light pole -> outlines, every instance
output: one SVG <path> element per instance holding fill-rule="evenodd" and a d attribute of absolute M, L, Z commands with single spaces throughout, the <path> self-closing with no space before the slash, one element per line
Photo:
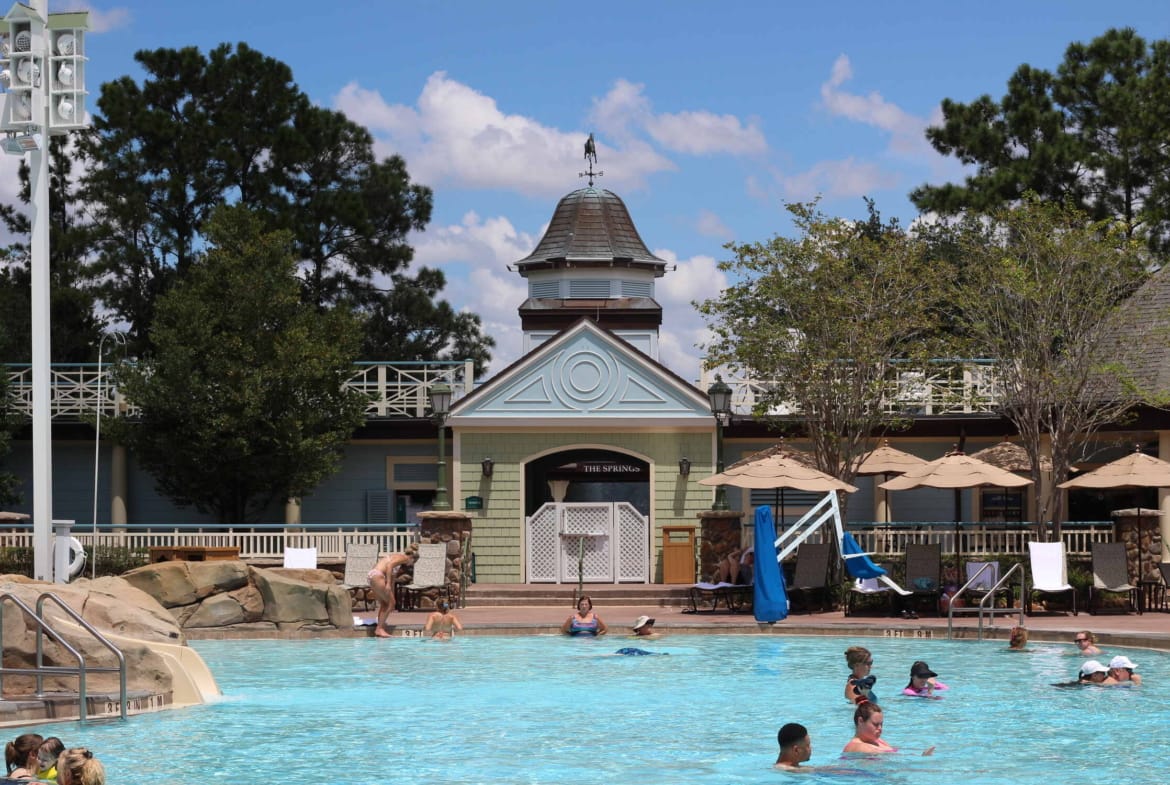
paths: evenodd
<path fill-rule="evenodd" d="M 97 512 L 99 481 L 101 422 L 104 405 L 103 386 L 104 388 L 103 361 L 104 341 L 110 337 L 116 345 L 124 347 L 126 342 L 124 334 L 120 332 L 103 333 L 99 343 L 97 374 L 97 403 L 96 408 L 93 495 L 93 540 L 91 562 L 91 577 L 96 579 L 96 572 L 98 533 Z"/>
<path fill-rule="evenodd" d="M 85 127 L 84 34 L 88 27 L 88 11 L 49 15 L 46 0 L 28 0 L 28 5 L 16 3 L 0 23 L 0 86 L 5 89 L 0 119 L 4 152 L 30 156 L 30 201 L 31 207 L 30 256 L 33 478 L 33 516 L 34 580 L 54 580 L 51 555 L 52 515 L 49 224 L 49 137 Z"/>
<path fill-rule="evenodd" d="M 724 470 L 723 428 L 729 422 L 731 409 L 731 389 L 722 379 L 720 375 L 716 375 L 714 383 L 708 388 L 707 393 L 711 411 L 716 419 L 716 472 L 721 474 Z M 726 486 L 721 484 L 716 489 L 714 501 L 712 510 L 724 511 L 729 509 L 726 494 Z"/>
<path fill-rule="evenodd" d="M 445 436 L 445 422 L 450 409 L 452 394 L 452 389 L 450 385 L 443 382 L 439 382 L 432 385 L 428 391 L 432 420 L 438 427 L 438 442 L 437 483 L 433 507 L 437 511 L 446 511 L 451 509 L 446 485 Z"/>

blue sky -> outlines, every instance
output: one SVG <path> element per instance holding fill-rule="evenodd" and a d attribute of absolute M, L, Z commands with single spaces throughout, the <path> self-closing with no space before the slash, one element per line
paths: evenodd
<path fill-rule="evenodd" d="M 1010 74 L 1022 63 L 1054 69 L 1070 41 L 1087 41 L 1111 27 L 1132 26 L 1148 40 L 1170 37 L 1166 0 L 1099 2 L 763 2 L 531 2 L 232 0 L 49 1 L 50 12 L 90 8 L 94 30 L 88 41 L 88 88 L 95 99 L 100 83 L 126 74 L 141 78 L 132 56 L 140 48 L 197 46 L 205 51 L 222 42 L 243 42 L 289 64 L 300 87 L 320 105 L 340 110 L 372 130 L 381 154 L 402 153 L 414 179 L 435 189 L 435 212 L 429 229 L 413 238 L 417 262 L 445 270 L 452 304 L 479 313 L 497 342 L 495 370 L 516 358 L 521 347 L 517 309 L 526 294 L 523 280 L 505 268 L 534 247 L 561 196 L 581 186 L 582 142 L 591 131 L 598 139 L 600 184 L 624 198 L 648 248 L 678 266 L 657 284 L 665 315 L 661 344 L 662 361 L 685 378 L 696 379 L 704 326 L 689 303 L 714 294 L 725 282 L 715 266 L 726 242 L 763 240 L 790 230 L 783 204 L 822 196 L 826 211 L 849 218 L 864 215 L 863 196 L 873 197 L 885 216 L 916 217 L 906 195 L 917 184 L 959 179 L 963 170 L 928 147 L 921 131 L 937 119 L 942 98 L 969 101 L 986 92 L 999 97 Z"/>

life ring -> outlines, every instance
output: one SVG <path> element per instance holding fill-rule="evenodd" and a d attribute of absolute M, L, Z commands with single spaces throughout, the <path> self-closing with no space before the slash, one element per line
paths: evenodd
<path fill-rule="evenodd" d="M 82 571 L 86 563 L 86 553 L 80 541 L 71 536 L 68 540 L 71 558 L 67 568 L 68 574 L 71 579 L 79 575 Z"/>

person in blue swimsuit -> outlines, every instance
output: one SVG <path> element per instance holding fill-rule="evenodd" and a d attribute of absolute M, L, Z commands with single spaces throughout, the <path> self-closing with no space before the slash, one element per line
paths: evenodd
<path fill-rule="evenodd" d="M 587 596 L 583 596 L 578 600 L 577 611 L 564 622 L 561 629 L 563 633 L 572 636 L 602 636 L 608 631 L 604 622 L 593 612 L 591 599 Z"/>

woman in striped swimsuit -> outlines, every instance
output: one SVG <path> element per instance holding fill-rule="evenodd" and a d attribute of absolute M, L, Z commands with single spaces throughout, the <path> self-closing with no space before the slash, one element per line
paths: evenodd
<path fill-rule="evenodd" d="M 562 626 L 562 632 L 571 636 L 601 636 L 607 632 L 607 628 L 603 621 L 593 612 L 591 599 L 587 596 L 582 596 L 578 602 L 577 611 L 567 619 Z"/>

